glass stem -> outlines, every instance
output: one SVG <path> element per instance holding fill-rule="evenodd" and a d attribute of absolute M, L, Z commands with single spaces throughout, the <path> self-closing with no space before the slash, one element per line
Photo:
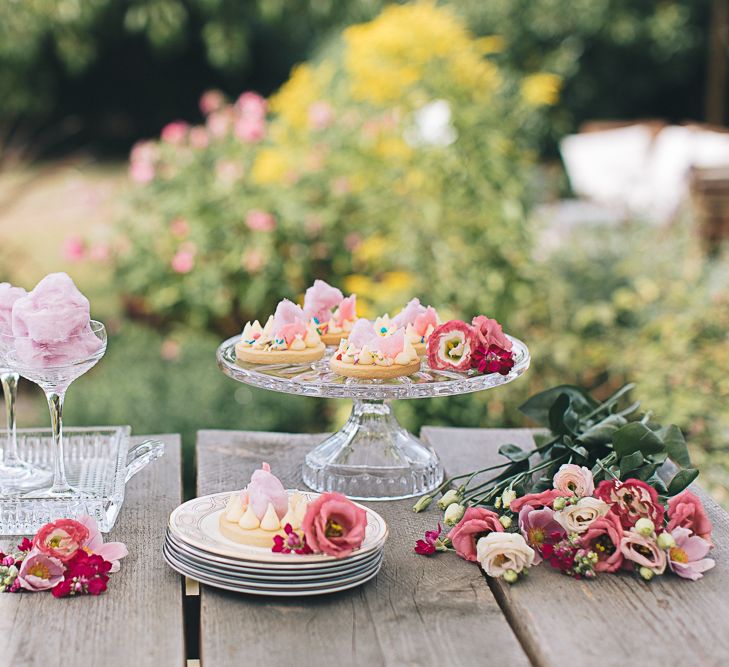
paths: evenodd
<path fill-rule="evenodd" d="M 65 390 L 57 392 L 51 392 L 47 394 L 47 399 L 50 412 L 54 446 L 54 473 L 53 484 L 49 492 L 51 494 L 65 494 L 70 493 L 74 490 L 68 483 L 66 478 L 64 461 L 63 442 L 62 411 L 65 394 Z"/>
<path fill-rule="evenodd" d="M 19 375 L 16 373 L 3 373 L 0 378 L 4 395 L 6 411 L 7 425 L 7 432 L 6 445 L 3 450 L 3 464 L 8 467 L 16 465 L 20 462 L 17 451 L 16 417 L 15 413 L 17 390 Z"/>

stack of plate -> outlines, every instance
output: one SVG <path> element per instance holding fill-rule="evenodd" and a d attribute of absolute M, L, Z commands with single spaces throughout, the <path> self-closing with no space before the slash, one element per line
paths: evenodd
<path fill-rule="evenodd" d="M 197 498 L 181 505 L 171 514 L 163 552 L 166 562 L 179 573 L 210 586 L 243 593 L 276 596 L 309 596 L 335 592 L 352 588 L 372 579 L 378 572 L 382 564 L 383 550 L 388 531 L 385 521 L 376 512 L 360 505 L 367 513 L 366 535 L 362 546 L 348 557 L 339 559 L 323 554 L 300 555 L 275 553 L 268 549 L 243 545 L 227 539 L 219 530 L 219 520 L 231 493 L 222 493 Z M 304 496 L 311 501 L 320 494 L 304 492 Z"/>

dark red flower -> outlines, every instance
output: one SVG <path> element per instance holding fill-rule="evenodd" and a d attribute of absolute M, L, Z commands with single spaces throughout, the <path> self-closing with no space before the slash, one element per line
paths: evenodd
<path fill-rule="evenodd" d="M 27 552 L 31 550 L 33 545 L 32 541 L 26 537 L 17 545 L 18 550 L 22 552 Z"/>
<path fill-rule="evenodd" d="M 438 523 L 437 530 L 429 531 L 425 531 L 424 538 L 417 540 L 414 550 L 417 553 L 421 555 L 432 555 L 436 550 L 436 540 L 440 537 L 442 530 L 441 525 Z"/>
<path fill-rule="evenodd" d="M 109 577 L 107 575 L 113 565 L 98 555 L 90 555 L 81 549 L 66 564 L 67 568 L 63 580 L 52 589 L 52 594 L 56 597 L 65 597 L 71 595 L 98 595 L 106 590 Z"/>
<path fill-rule="evenodd" d="M 477 369 L 479 373 L 484 374 L 498 373 L 502 375 L 506 375 L 510 372 L 514 365 L 513 353 L 497 345 L 492 344 L 487 347 L 480 345 L 472 352 L 471 363 L 473 368 Z"/>
<path fill-rule="evenodd" d="M 277 534 L 273 538 L 274 544 L 271 550 L 276 553 L 289 553 L 293 552 L 302 555 L 310 554 L 314 553 L 307 543 L 305 536 L 301 537 L 292 528 L 291 524 L 287 523 L 284 527 L 285 537 Z"/>
<path fill-rule="evenodd" d="M 594 495 L 610 505 L 612 510 L 620 519 L 622 527 L 629 530 L 641 518 L 650 518 L 659 530 L 663 525 L 664 508 L 658 499 L 658 494 L 654 488 L 641 480 L 631 478 L 622 482 L 618 480 L 604 480 L 598 485 Z"/>

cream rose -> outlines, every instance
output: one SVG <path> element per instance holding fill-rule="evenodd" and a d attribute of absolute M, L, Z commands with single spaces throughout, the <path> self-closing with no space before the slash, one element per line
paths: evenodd
<path fill-rule="evenodd" d="M 603 501 L 592 497 L 583 497 L 575 505 L 568 505 L 562 510 L 555 513 L 555 518 L 565 529 L 569 533 L 576 533 L 580 534 L 585 532 L 595 519 L 608 513 L 609 509 L 609 505 Z"/>
<path fill-rule="evenodd" d="M 518 533 L 492 532 L 477 541 L 477 559 L 485 573 L 492 577 L 501 577 L 508 569 L 518 573 L 532 565 L 535 557 L 535 552 L 526 542 L 523 536 Z"/>
<path fill-rule="evenodd" d="M 574 495 L 578 497 L 592 496 L 595 490 L 592 472 L 588 468 L 575 465 L 576 464 L 563 464 L 553 478 L 553 485 L 555 489 L 560 491 L 567 495 Z"/>

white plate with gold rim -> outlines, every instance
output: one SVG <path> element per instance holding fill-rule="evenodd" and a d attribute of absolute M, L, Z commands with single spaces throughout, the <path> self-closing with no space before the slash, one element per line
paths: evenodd
<path fill-rule="evenodd" d="M 354 504 L 367 512 L 367 523 L 364 541 L 360 548 L 344 560 L 325 554 L 306 554 L 308 555 L 275 553 L 269 549 L 245 545 L 230 540 L 221 533 L 219 526 L 220 515 L 225 509 L 232 491 L 199 497 L 181 505 L 172 512 L 169 521 L 169 531 L 176 540 L 208 553 L 243 562 L 247 564 L 265 564 L 267 569 L 287 568 L 299 566 L 326 566 L 347 560 L 381 548 L 388 536 L 388 528 L 383 518 L 371 509 L 357 503 Z M 321 494 L 303 491 L 301 493 L 309 502 L 315 499 Z"/>

